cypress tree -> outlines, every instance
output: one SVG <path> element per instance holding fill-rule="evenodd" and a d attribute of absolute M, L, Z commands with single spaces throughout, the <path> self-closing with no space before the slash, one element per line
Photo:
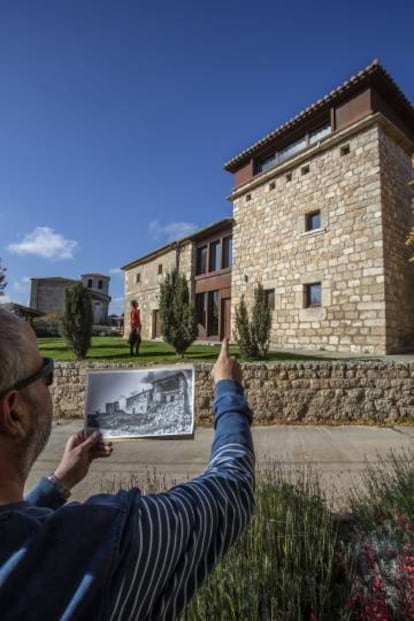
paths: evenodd
<path fill-rule="evenodd" d="M 91 344 L 93 316 L 90 296 L 88 292 L 81 283 L 77 283 L 65 291 L 65 306 L 63 320 L 62 319 L 63 334 L 69 347 L 73 350 L 77 359 L 84 359 Z"/>
<path fill-rule="evenodd" d="M 270 340 L 271 318 L 271 311 L 267 303 L 263 286 L 260 282 L 254 292 L 254 305 L 252 311 L 251 334 L 251 338 L 258 350 L 258 357 L 266 358 L 269 347 Z"/>
<path fill-rule="evenodd" d="M 163 339 L 175 349 L 176 354 L 182 357 L 187 349 L 194 341 L 198 335 L 196 310 L 190 299 L 188 285 L 184 274 L 180 274 L 175 267 L 172 271 L 167 273 L 164 280 L 160 286 L 160 313 Z"/>
<path fill-rule="evenodd" d="M 251 328 L 248 315 L 246 304 L 245 305 L 244 295 L 242 295 L 239 305 L 236 306 L 235 311 L 235 339 L 240 351 L 240 354 L 243 359 L 254 359 L 258 357 L 258 352 L 257 345 L 252 338 Z"/>
<path fill-rule="evenodd" d="M 4 291 L 6 287 L 7 283 L 6 280 L 6 276 L 5 271 L 6 273 L 6 268 L 3 267 L 1 263 L 1 258 L 0 260 L 0 296 L 4 295 Z"/>

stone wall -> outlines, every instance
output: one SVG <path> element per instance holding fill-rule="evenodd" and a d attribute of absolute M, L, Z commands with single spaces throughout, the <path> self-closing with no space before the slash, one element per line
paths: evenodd
<path fill-rule="evenodd" d="M 176 249 L 169 249 L 154 258 L 138 264 L 125 272 L 125 327 L 124 332 L 126 337 L 130 330 L 129 320 L 130 316 L 130 302 L 134 299 L 138 300 L 140 306 L 142 319 L 142 338 L 148 340 L 153 338 L 153 311 L 159 310 L 160 292 L 160 285 L 166 274 L 176 266 L 177 258 Z M 192 268 L 192 243 L 188 242 L 180 248 L 179 261 L 180 271 L 185 274 L 187 281 L 191 284 Z"/>
<path fill-rule="evenodd" d="M 346 361 L 342 362 L 285 363 L 273 364 L 260 363 L 243 365 L 243 382 L 254 417 L 254 422 L 260 424 L 284 423 L 337 424 L 355 423 L 366 424 L 389 424 L 414 423 L 414 362 L 407 363 Z M 82 418 L 84 409 L 86 374 L 89 369 L 109 369 L 113 370 L 138 368 L 132 363 L 56 362 L 55 382 L 52 389 L 56 418 Z M 212 419 L 213 392 L 210 377 L 211 364 L 195 364 L 196 419 L 200 423 L 210 423 Z"/>

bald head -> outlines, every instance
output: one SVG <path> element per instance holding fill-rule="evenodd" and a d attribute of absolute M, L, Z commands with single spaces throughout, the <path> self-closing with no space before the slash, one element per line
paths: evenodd
<path fill-rule="evenodd" d="M 0 393 L 16 383 L 19 380 L 23 378 L 26 372 L 26 357 L 27 351 L 30 346 L 30 338 L 31 328 L 21 319 L 12 313 L 0 307 Z"/>

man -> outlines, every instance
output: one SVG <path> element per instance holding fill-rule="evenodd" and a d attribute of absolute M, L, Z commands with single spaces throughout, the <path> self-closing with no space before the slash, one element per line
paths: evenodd
<path fill-rule="evenodd" d="M 129 343 L 130 347 L 130 355 L 134 357 L 134 346 L 135 348 L 135 356 L 139 356 L 139 348 L 141 341 L 141 327 L 142 327 L 140 310 L 138 307 L 138 302 L 135 300 L 131 300 L 130 325 Z"/>
<path fill-rule="evenodd" d="M 64 504 L 67 490 L 83 478 L 93 457 L 109 455 L 110 447 L 97 438 L 73 438 L 69 440 L 64 456 L 52 479 L 43 479 L 23 502 L 24 484 L 33 463 L 46 443 L 51 428 L 52 404 L 47 385 L 51 379 L 51 361 L 42 361 L 33 333 L 27 323 L 0 309 L 0 614 L 2 621 L 16 620 L 33 621 L 75 620 L 175 619 L 189 601 L 213 567 L 238 537 L 249 521 L 253 511 L 254 457 L 250 430 L 251 414 L 243 395 L 240 366 L 228 353 L 228 340 L 224 341 L 212 374 L 215 387 L 215 435 L 208 469 L 190 482 L 173 487 L 167 493 L 142 496 L 137 488 L 116 494 L 91 496 L 86 502 Z"/>

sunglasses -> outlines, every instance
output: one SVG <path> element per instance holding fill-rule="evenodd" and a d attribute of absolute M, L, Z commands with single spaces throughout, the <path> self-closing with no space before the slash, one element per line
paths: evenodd
<path fill-rule="evenodd" d="M 31 384 L 40 379 L 43 381 L 46 386 L 50 386 L 53 382 L 54 362 L 52 358 L 43 357 L 42 367 L 38 371 L 27 377 L 15 383 L 9 390 L 21 390 Z M 3 391 L 4 393 L 9 391 Z"/>

